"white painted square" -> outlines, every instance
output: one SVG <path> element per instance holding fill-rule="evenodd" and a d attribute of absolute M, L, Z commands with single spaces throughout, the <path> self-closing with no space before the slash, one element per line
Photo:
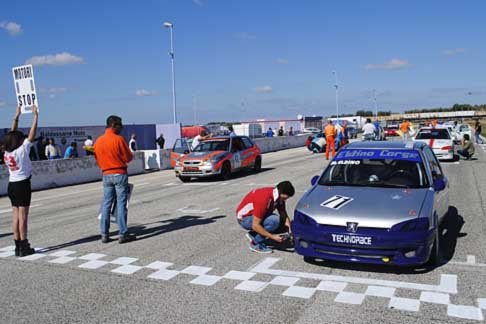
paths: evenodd
<path fill-rule="evenodd" d="M 179 274 L 181 272 L 173 270 L 162 269 L 148 276 L 148 278 L 160 280 L 169 280 L 173 278 Z"/>
<path fill-rule="evenodd" d="M 419 300 L 404 298 L 394 297 L 390 299 L 389 308 L 392 308 L 400 310 L 418 312 L 420 307 L 420 302 Z"/>
<path fill-rule="evenodd" d="M 297 283 L 300 279 L 301 278 L 290 277 L 280 276 L 276 276 L 270 283 L 271 285 L 284 286 L 288 287 L 292 286 Z"/>
<path fill-rule="evenodd" d="M 108 262 L 99 260 L 93 260 L 82 264 L 78 266 L 79 268 L 88 269 L 98 269 L 108 264 Z"/>
<path fill-rule="evenodd" d="M 49 254 L 48 255 L 48 256 L 55 257 L 65 257 L 76 253 L 75 251 L 63 250 L 59 250 L 59 251 Z"/>
<path fill-rule="evenodd" d="M 246 281 L 250 279 L 256 275 L 256 273 L 247 272 L 235 271 L 231 271 L 229 272 L 223 276 L 223 278 L 233 280 L 237 280 Z"/>
<path fill-rule="evenodd" d="M 36 253 L 23 257 L 19 258 L 19 260 L 32 261 L 40 259 L 45 257 L 46 255 L 44 254 Z"/>
<path fill-rule="evenodd" d="M 316 289 L 321 291 L 336 292 L 341 292 L 346 288 L 347 284 L 347 283 L 342 282 L 326 281 L 321 281 L 317 287 L 316 288 Z"/>
<path fill-rule="evenodd" d="M 447 315 L 450 316 L 465 319 L 482 321 L 483 317 L 481 309 L 476 307 L 471 306 L 455 305 L 450 304 L 449 306 L 448 304 Z"/>
<path fill-rule="evenodd" d="M 315 288 L 311 288 L 298 286 L 290 286 L 283 294 L 284 296 L 300 298 L 308 299 L 312 297 L 316 291 L 316 289 Z"/>
<path fill-rule="evenodd" d="M 469 264 L 475 264 L 476 262 L 476 257 L 473 255 L 467 255 L 467 261 L 465 261 Z"/>
<path fill-rule="evenodd" d="M 66 264 L 73 261 L 77 259 L 78 258 L 73 257 L 65 256 L 64 257 L 60 257 L 49 261 L 50 263 L 59 264 Z"/>
<path fill-rule="evenodd" d="M 101 259 L 102 258 L 107 256 L 104 254 L 94 253 L 90 253 L 79 257 L 79 259 L 84 260 L 92 261 Z"/>
<path fill-rule="evenodd" d="M 376 286 L 368 286 L 367 291 L 366 289 L 365 295 L 369 296 L 380 297 L 391 298 L 393 297 L 396 290 L 395 288 Z"/>
<path fill-rule="evenodd" d="M 15 252 L 13 251 L 3 251 L 5 252 L 0 252 L 0 258 L 6 258 L 12 256 L 16 255 L 15 254 Z"/>
<path fill-rule="evenodd" d="M 132 263 L 137 261 L 138 259 L 136 258 L 124 257 L 120 257 L 112 261 L 110 261 L 111 264 L 120 265 L 128 265 Z"/>
<path fill-rule="evenodd" d="M 425 302 L 437 304 L 442 304 L 446 305 L 450 304 L 450 296 L 447 294 L 442 293 L 428 292 L 425 291 L 421 293 L 420 300 L 421 302 Z"/>
<path fill-rule="evenodd" d="M 144 267 L 146 268 L 156 270 L 160 270 L 165 269 L 173 265 L 173 263 L 162 262 L 160 261 L 156 261 L 151 263 L 148 265 Z"/>
<path fill-rule="evenodd" d="M 362 304 L 365 298 L 364 294 L 348 292 L 341 292 L 335 297 L 335 302 L 350 304 L 358 305 Z"/>
<path fill-rule="evenodd" d="M 15 246 L 13 245 L 5 247 L 4 247 L 0 249 L 1 252 L 4 252 L 15 251 Z"/>
<path fill-rule="evenodd" d="M 240 290 L 254 292 L 260 292 L 270 283 L 266 282 L 257 281 L 253 281 L 247 280 L 249 281 L 244 281 L 235 287 L 235 289 Z"/>
<path fill-rule="evenodd" d="M 207 274 L 212 268 L 196 266 L 190 266 L 181 271 L 181 273 L 200 276 Z"/>
<path fill-rule="evenodd" d="M 129 275 L 134 273 L 142 269 L 142 267 L 128 264 L 124 265 L 122 265 L 122 266 L 112 270 L 111 272 Z"/>
<path fill-rule="evenodd" d="M 199 276 L 190 282 L 192 284 L 208 286 L 211 286 L 215 284 L 223 278 L 219 276 L 205 275 L 201 275 Z"/>
<path fill-rule="evenodd" d="M 481 298 L 476 301 L 478 301 L 478 305 L 481 309 L 486 310 L 486 299 L 482 298 Z"/>

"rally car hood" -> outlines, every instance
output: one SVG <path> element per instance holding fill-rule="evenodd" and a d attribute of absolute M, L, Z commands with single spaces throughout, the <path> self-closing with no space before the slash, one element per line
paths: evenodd
<path fill-rule="evenodd" d="M 205 161 L 223 154 L 228 152 L 224 151 L 211 151 L 207 152 L 192 152 L 180 158 L 180 161 L 191 160 L 198 160 Z"/>
<path fill-rule="evenodd" d="M 310 217 L 320 224 L 340 226 L 346 226 L 346 222 L 356 222 L 361 227 L 384 228 L 390 228 L 395 224 L 415 218 L 419 216 L 429 189 L 408 189 L 382 188 L 335 186 L 331 187 L 317 185 L 310 189 L 299 202 L 297 206 L 297 210 Z"/>

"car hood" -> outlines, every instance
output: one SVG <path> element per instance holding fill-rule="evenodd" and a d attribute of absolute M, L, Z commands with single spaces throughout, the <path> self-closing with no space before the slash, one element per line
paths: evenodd
<path fill-rule="evenodd" d="M 430 189 L 410 189 L 334 186 L 330 187 L 317 185 L 310 189 L 299 202 L 296 209 L 315 220 L 319 224 L 342 226 L 346 226 L 346 222 L 357 222 L 360 227 L 389 228 L 398 223 L 416 218 L 419 216 L 427 194 Z"/>
<path fill-rule="evenodd" d="M 222 151 L 211 151 L 207 152 L 192 152 L 188 154 L 181 158 L 181 161 L 192 160 L 198 160 L 205 161 L 215 157 L 223 154 L 228 152 Z"/>

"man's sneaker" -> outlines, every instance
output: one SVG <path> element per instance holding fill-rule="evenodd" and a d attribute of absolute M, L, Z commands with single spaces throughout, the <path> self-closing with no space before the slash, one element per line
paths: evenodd
<path fill-rule="evenodd" d="M 251 251 L 262 254 L 268 254 L 273 253 L 273 250 L 262 244 L 250 244 L 250 247 L 249 247 Z"/>
<path fill-rule="evenodd" d="M 249 243 L 254 245 L 255 243 L 255 239 L 253 235 L 249 232 L 247 232 L 245 236 L 246 236 L 246 237 L 249 241 Z"/>
<path fill-rule="evenodd" d="M 101 237 L 101 242 L 105 244 L 110 242 L 109 235 L 107 234 L 102 234 Z"/>
<path fill-rule="evenodd" d="M 136 236 L 133 234 L 126 234 L 124 235 L 119 237 L 119 244 L 122 244 L 134 241 L 136 240 Z"/>

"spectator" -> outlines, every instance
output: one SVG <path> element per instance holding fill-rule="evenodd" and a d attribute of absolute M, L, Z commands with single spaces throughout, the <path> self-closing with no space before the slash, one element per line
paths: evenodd
<path fill-rule="evenodd" d="M 276 230 L 278 229 L 280 224 L 284 222 L 290 233 L 290 219 L 287 215 L 285 201 L 294 195 L 295 190 L 292 184 L 288 180 L 278 184 L 275 188 L 267 187 L 253 190 L 245 196 L 239 205 L 236 212 L 238 221 L 238 224 L 249 232 L 246 235 L 250 242 L 249 250 L 259 253 L 273 253 L 272 249 L 269 248 L 263 243 L 268 239 L 279 243 L 284 241 L 284 237 L 279 235 L 275 235 Z M 278 211 L 279 215 L 274 214 L 275 209 Z"/>
<path fill-rule="evenodd" d="M 105 133 L 96 142 L 94 146 L 95 158 L 103 174 L 103 188 L 104 196 L 102 208 L 102 218 L 100 223 L 101 233 L 101 243 L 109 243 L 110 211 L 112 205 L 116 200 L 117 216 L 117 221 L 119 229 L 119 243 L 121 244 L 136 240 L 136 236 L 128 233 L 127 224 L 127 200 L 129 187 L 128 183 L 127 164 L 133 159 L 133 155 L 123 137 L 119 135 L 123 127 L 122 120 L 119 116 L 109 116 L 106 123 L 107 127 Z"/>
<path fill-rule="evenodd" d="M 476 120 L 474 131 L 475 129 L 475 136 L 476 144 L 479 144 L 483 142 L 481 138 L 482 128 L 482 126 L 479 119 Z"/>
<path fill-rule="evenodd" d="M 29 210 L 31 201 L 31 187 L 32 165 L 29 156 L 30 149 L 35 138 L 38 122 L 38 110 L 36 106 L 32 106 L 33 119 L 32 126 L 26 139 L 22 132 L 18 131 L 18 124 L 21 113 L 21 109 L 18 105 L 10 132 L 5 135 L 5 154 L 4 159 L 9 171 L 8 195 L 11 202 L 13 213 L 13 220 L 12 225 L 15 244 L 15 256 L 22 257 L 36 253 L 34 249 L 30 247 L 27 236 Z"/>
<path fill-rule="evenodd" d="M 408 120 L 404 120 L 401 124 L 400 127 L 401 132 L 402 130 L 403 136 L 402 134 L 403 138 L 404 141 L 408 141 L 410 137 L 410 123 Z"/>
<path fill-rule="evenodd" d="M 131 134 L 131 138 L 129 142 L 129 148 L 132 153 L 137 151 L 138 149 L 136 138 L 136 135 L 137 134 L 133 133 Z"/>
<path fill-rule="evenodd" d="M 349 138 L 347 126 L 348 125 L 347 121 L 344 121 L 343 124 L 341 133 L 342 135 L 341 142 L 341 146 L 343 146 L 349 143 Z"/>
<path fill-rule="evenodd" d="M 283 127 L 284 126 L 280 126 L 280 128 L 278 132 L 278 136 L 284 136 L 284 132 L 285 134 Z"/>
<path fill-rule="evenodd" d="M 4 162 L 5 146 L 1 141 L 0 144 L 0 164 L 4 164 L 6 162 Z"/>
<path fill-rule="evenodd" d="M 288 136 L 294 136 L 294 134 L 293 127 L 291 126 L 288 133 Z"/>
<path fill-rule="evenodd" d="M 438 121 L 435 119 L 433 119 L 431 123 L 432 128 L 436 128 L 438 124 Z"/>
<path fill-rule="evenodd" d="M 236 137 L 237 135 L 234 131 L 233 126 L 229 125 L 231 126 L 228 126 L 229 134 L 230 137 Z"/>
<path fill-rule="evenodd" d="M 66 150 L 64 155 L 64 159 L 71 159 L 76 158 L 79 156 L 77 150 L 77 144 L 76 142 L 72 142 L 68 148 Z"/>
<path fill-rule="evenodd" d="M 209 134 L 209 136 L 205 130 L 201 130 L 200 134 L 193 138 L 192 144 L 191 147 L 193 151 L 199 144 L 202 141 L 212 137 L 212 134 Z"/>
<path fill-rule="evenodd" d="M 364 140 L 373 140 L 373 139 L 375 135 L 376 128 L 375 127 L 372 123 L 370 118 L 367 118 L 365 125 L 363 127 L 363 136 Z"/>
<path fill-rule="evenodd" d="M 48 144 L 45 149 L 45 153 L 46 157 L 50 160 L 60 159 L 61 156 L 60 151 L 58 147 L 55 143 L 55 142 L 54 138 L 49 138 L 48 140 Z"/>
<path fill-rule="evenodd" d="M 270 127 L 266 133 L 266 137 L 273 137 L 274 135 L 272 128 Z"/>
<path fill-rule="evenodd" d="M 44 161 L 42 160 L 47 160 L 47 156 L 45 154 L 46 142 L 44 137 L 42 136 L 40 136 L 37 141 L 36 143 L 36 147 L 39 159 L 39 160 Z"/>
<path fill-rule="evenodd" d="M 373 124 L 375 127 L 375 140 L 380 140 L 380 124 L 378 120 L 376 120 Z"/>
<path fill-rule="evenodd" d="M 332 120 L 329 120 L 327 125 L 324 130 L 324 134 L 326 138 L 326 160 L 329 160 L 329 154 L 332 146 L 332 157 L 334 157 L 336 153 L 336 138 L 337 132 L 336 128 L 333 124 Z"/>
<path fill-rule="evenodd" d="M 85 151 L 87 156 L 90 156 L 94 154 L 92 150 L 93 144 L 92 136 L 88 135 L 86 140 L 85 140 L 83 148 Z"/>
<path fill-rule="evenodd" d="M 158 144 L 160 149 L 164 149 L 165 141 L 164 134 L 163 136 L 162 132 L 156 140 L 157 145 Z"/>
<path fill-rule="evenodd" d="M 468 134 L 464 134 L 462 142 L 462 146 L 460 150 L 457 151 L 458 154 L 462 156 L 467 160 L 470 160 L 472 156 L 475 152 L 475 148 L 473 143 L 471 142 L 470 137 Z"/>

